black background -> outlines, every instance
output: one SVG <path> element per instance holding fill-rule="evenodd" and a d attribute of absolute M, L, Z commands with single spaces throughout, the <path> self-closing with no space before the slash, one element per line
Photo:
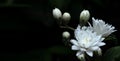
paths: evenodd
<path fill-rule="evenodd" d="M 54 46 L 63 46 L 65 47 L 63 42 L 62 41 L 62 35 L 61 37 L 62 32 L 66 30 L 66 29 L 64 30 L 58 27 L 58 26 L 56 23 L 56 19 L 53 18 L 52 14 L 52 10 L 56 7 L 58 7 L 62 12 L 66 12 L 66 11 L 70 13 L 72 18 L 69 24 L 71 26 L 75 28 L 78 25 L 79 21 L 79 16 L 80 12 L 84 9 L 88 9 L 90 11 L 91 17 L 96 17 L 94 18 L 102 19 L 106 22 L 115 26 L 117 31 L 114 33 L 118 39 L 119 41 L 119 34 L 120 27 L 119 23 L 120 17 L 119 18 L 120 10 L 120 2 L 119 4 L 118 0 L 65 0 L 67 1 L 61 0 L 13 0 L 12 4 L 4 0 L 0 0 L 0 51 L 1 61 L 28 61 L 26 60 L 33 61 L 46 61 L 43 59 L 43 55 L 45 54 L 41 53 L 47 50 L 45 49 L 47 49 Z M 65 55 L 67 58 L 63 59 L 66 60 L 73 61 L 68 59 L 66 59 L 70 57 L 76 55 L 74 54 L 72 55 Z M 53 54 L 54 59 L 53 57 L 52 61 L 57 61 L 58 59 L 54 58 L 58 56 Z M 73 34 L 73 32 L 69 30 L 68 30 L 71 34 L 72 36 Z M 57 3 L 56 1 L 64 1 L 61 3 L 62 2 Z M 62 55 L 60 56 L 59 54 L 59 57 L 63 58 L 64 56 Z M 75 57 L 71 58 L 74 60 L 75 59 L 76 61 L 76 58 Z M 115 45 L 113 44 L 114 45 L 109 45 L 110 47 Z M 118 40 L 118 44 L 119 46 L 119 42 Z M 91 23 L 91 18 L 90 21 Z M 70 49 L 69 47 L 68 50 Z M 7 0 L 9 1 L 11 0 Z M 60 60 L 62 60 L 61 58 Z"/>

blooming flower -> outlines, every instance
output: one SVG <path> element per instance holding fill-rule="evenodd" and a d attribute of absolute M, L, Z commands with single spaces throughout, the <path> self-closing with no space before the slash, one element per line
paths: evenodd
<path fill-rule="evenodd" d="M 102 20 L 92 18 L 93 24 L 93 28 L 92 26 L 93 31 L 97 33 L 99 35 L 103 35 L 101 36 L 106 37 L 112 33 L 116 31 L 115 29 L 114 31 L 115 27 L 113 26 L 108 24 L 104 24 L 106 23 Z"/>
<path fill-rule="evenodd" d="M 88 55 L 92 57 L 93 55 L 93 51 L 96 51 L 101 48 L 99 47 L 105 45 L 105 43 L 101 41 L 105 40 L 104 39 L 104 37 L 103 39 L 101 35 L 97 35 L 95 31 L 94 33 L 89 27 L 82 26 L 84 27 L 82 27 L 78 25 L 77 29 L 75 29 L 75 33 L 74 31 L 76 40 L 75 39 L 71 39 L 70 41 L 73 45 L 72 46 L 72 50 L 77 50 L 77 54 L 76 55 L 77 57 L 82 55 L 86 52 Z"/>

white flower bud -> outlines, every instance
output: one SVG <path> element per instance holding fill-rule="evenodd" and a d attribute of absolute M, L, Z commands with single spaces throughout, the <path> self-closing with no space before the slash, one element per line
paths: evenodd
<path fill-rule="evenodd" d="M 63 21 L 63 25 L 64 23 L 65 25 L 69 23 L 69 21 L 71 18 L 70 14 L 66 12 L 65 12 L 62 17 Z"/>
<path fill-rule="evenodd" d="M 58 19 L 62 17 L 62 15 L 61 11 L 57 8 L 56 8 L 54 9 L 53 10 L 53 14 L 54 18 Z"/>
<path fill-rule="evenodd" d="M 80 14 L 80 21 L 82 21 L 87 22 L 89 19 L 90 18 L 90 14 L 88 10 L 83 10 Z"/>
<path fill-rule="evenodd" d="M 66 39 L 70 38 L 70 33 L 66 31 L 62 33 L 63 38 L 67 38 Z"/>
<path fill-rule="evenodd" d="M 85 61 L 85 57 L 84 54 L 80 54 L 82 55 L 79 55 L 76 57 L 82 61 Z"/>
<path fill-rule="evenodd" d="M 102 50 L 100 49 L 98 49 L 97 52 L 100 57 L 102 54 Z"/>

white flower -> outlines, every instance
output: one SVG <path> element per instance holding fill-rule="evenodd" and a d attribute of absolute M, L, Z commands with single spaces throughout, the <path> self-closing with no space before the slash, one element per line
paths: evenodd
<path fill-rule="evenodd" d="M 106 37 L 112 33 L 116 31 L 115 29 L 114 31 L 115 27 L 113 26 L 108 24 L 104 24 L 106 23 L 102 20 L 92 18 L 93 22 L 93 28 L 92 26 L 93 31 L 97 33 L 98 35 L 102 35 L 102 37 Z"/>
<path fill-rule="evenodd" d="M 73 39 L 69 41 L 73 44 L 72 46 L 72 50 L 77 50 L 78 51 L 76 55 L 76 56 L 80 56 L 80 55 L 85 53 L 85 52 L 90 56 L 92 57 L 93 55 L 93 51 L 96 51 L 101 48 L 99 47 L 105 45 L 104 41 L 103 43 L 102 41 L 105 39 L 100 36 L 102 35 L 97 35 L 96 32 L 94 32 L 88 27 L 83 26 L 83 27 L 78 26 L 76 30 L 75 28 L 75 36 L 76 40 Z"/>
<path fill-rule="evenodd" d="M 62 17 L 62 15 L 61 11 L 57 8 L 56 8 L 54 9 L 53 10 L 53 14 L 54 18 L 58 19 Z"/>

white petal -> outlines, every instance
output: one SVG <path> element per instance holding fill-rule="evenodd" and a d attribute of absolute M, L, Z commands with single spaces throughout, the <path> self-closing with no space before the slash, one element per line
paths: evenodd
<path fill-rule="evenodd" d="M 97 44 L 99 45 L 97 46 L 103 46 L 107 44 L 103 42 L 101 42 Z"/>
<path fill-rule="evenodd" d="M 115 27 L 109 24 L 106 24 L 105 21 L 98 19 L 92 18 L 93 22 L 93 29 L 96 33 L 97 32 L 98 35 L 102 35 L 102 37 L 106 37 L 112 33 L 116 31 L 115 30 L 114 31 Z"/>
<path fill-rule="evenodd" d="M 93 57 L 93 51 L 86 51 L 86 52 L 89 56 Z"/>
<path fill-rule="evenodd" d="M 95 47 L 91 47 L 90 50 L 94 51 L 99 49 L 99 47 L 97 46 L 93 46 Z"/>
<path fill-rule="evenodd" d="M 75 40 L 73 39 L 69 41 L 71 42 L 71 43 L 77 46 L 78 46 L 78 42 Z"/>
<path fill-rule="evenodd" d="M 79 38 L 80 32 L 80 26 L 78 25 L 76 30 L 75 28 L 75 33 L 74 31 L 75 37 L 78 41 L 80 37 Z"/>
<path fill-rule="evenodd" d="M 75 45 L 73 45 L 72 48 L 72 50 L 80 50 L 78 49 L 80 48 Z"/>
<path fill-rule="evenodd" d="M 84 53 L 82 51 L 78 51 L 76 54 L 76 56 L 78 56 Z"/>
<path fill-rule="evenodd" d="M 80 48 L 80 51 L 86 51 L 86 49 L 84 48 Z"/>

